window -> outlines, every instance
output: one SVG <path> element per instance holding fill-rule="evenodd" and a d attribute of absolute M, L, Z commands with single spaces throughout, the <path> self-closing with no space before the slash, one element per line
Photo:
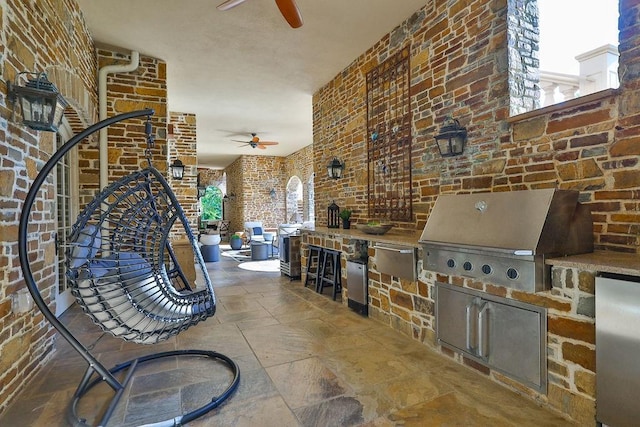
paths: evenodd
<path fill-rule="evenodd" d="M 532 0 L 524 7 L 518 7 L 525 3 L 509 1 L 509 21 L 508 35 L 509 39 L 511 114 L 515 115 L 606 89 L 618 87 L 618 0 L 600 0 L 588 3 L 581 0 Z"/>

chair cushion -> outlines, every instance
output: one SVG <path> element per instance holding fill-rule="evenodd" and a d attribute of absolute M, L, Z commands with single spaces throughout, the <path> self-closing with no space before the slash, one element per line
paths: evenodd
<path fill-rule="evenodd" d="M 72 242 L 71 259 L 70 264 L 71 268 L 76 268 L 86 263 L 88 259 L 94 258 L 101 246 L 101 231 L 94 225 L 88 225 L 80 231 L 76 240 Z"/>

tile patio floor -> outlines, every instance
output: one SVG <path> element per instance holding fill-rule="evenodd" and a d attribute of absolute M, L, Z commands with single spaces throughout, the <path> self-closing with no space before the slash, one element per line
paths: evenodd
<path fill-rule="evenodd" d="M 222 256 L 220 262 L 208 264 L 218 300 L 217 312 L 214 317 L 153 348 L 121 341 L 105 335 L 96 343 L 95 354 L 109 367 L 142 354 L 179 348 L 194 348 L 218 351 L 234 359 L 241 368 L 241 383 L 236 393 L 220 407 L 189 424 L 193 426 L 380 426 L 560 426 L 573 425 L 561 417 L 492 382 L 480 374 L 453 362 L 382 324 L 358 315 L 329 297 L 330 289 L 323 296 L 277 273 L 263 273 L 239 269 L 233 259 Z M 177 415 L 181 405 L 191 408 L 204 404 L 231 375 L 210 362 L 169 359 L 140 368 L 126 397 L 116 411 L 109 425 L 128 426 L 154 422 Z M 0 419 L 0 426 L 64 426 L 66 407 L 87 364 L 64 341 L 58 340 L 56 353 L 38 378 L 26 387 L 22 394 Z M 85 345 L 92 342 L 102 334 L 75 305 L 63 315 L 63 320 Z M 92 397 L 82 401 L 80 413 L 91 410 L 95 403 Z M 105 386 L 94 394 L 109 392 Z"/>

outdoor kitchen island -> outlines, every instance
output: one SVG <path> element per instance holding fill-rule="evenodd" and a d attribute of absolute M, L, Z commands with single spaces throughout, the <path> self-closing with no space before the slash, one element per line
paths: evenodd
<path fill-rule="evenodd" d="M 393 229 L 381 236 L 365 234 L 355 229 L 331 229 L 319 227 L 302 231 L 303 281 L 305 273 L 307 246 L 312 244 L 342 251 L 343 303 L 346 311 L 348 291 L 345 265 L 348 258 L 357 255 L 362 244 L 368 245 L 368 285 L 369 293 L 368 316 L 422 343 L 431 350 L 438 352 L 545 406 L 556 410 L 582 425 L 593 425 L 595 418 L 595 279 L 597 271 L 606 271 L 604 267 L 593 268 L 601 263 L 612 268 L 620 268 L 624 265 L 635 265 L 640 276 L 640 257 L 621 254 L 608 258 L 617 260 L 616 256 L 621 256 L 625 259 L 607 263 L 597 253 L 549 259 L 545 263 L 552 264 L 550 289 L 537 292 L 523 291 L 485 282 L 480 279 L 434 272 L 423 269 L 423 251 L 419 243 L 420 231 Z M 546 309 L 546 349 L 547 383 L 546 392 L 540 392 L 496 370 L 491 369 L 438 343 L 436 335 L 436 282 L 479 291 L 491 295 Z M 413 281 L 381 273 L 376 264 L 377 250 L 373 248 L 381 242 L 415 248 L 417 279 Z"/>

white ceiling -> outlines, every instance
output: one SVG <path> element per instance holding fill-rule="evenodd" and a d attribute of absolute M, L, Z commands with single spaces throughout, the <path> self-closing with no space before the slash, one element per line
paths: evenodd
<path fill-rule="evenodd" d="M 426 0 L 296 0 L 304 21 L 302 28 L 292 29 L 280 14 L 273 0 L 250 0 L 228 11 L 217 11 L 216 6 L 224 0 L 78 0 L 94 40 L 164 60 L 167 64 L 168 103 L 170 111 L 196 114 L 198 166 L 222 169 L 241 155 L 265 155 L 286 156 L 312 143 L 312 95 L 380 39 L 425 4 Z M 231 140 L 249 140 L 255 131 L 262 140 L 280 142 L 264 151 Z"/>

